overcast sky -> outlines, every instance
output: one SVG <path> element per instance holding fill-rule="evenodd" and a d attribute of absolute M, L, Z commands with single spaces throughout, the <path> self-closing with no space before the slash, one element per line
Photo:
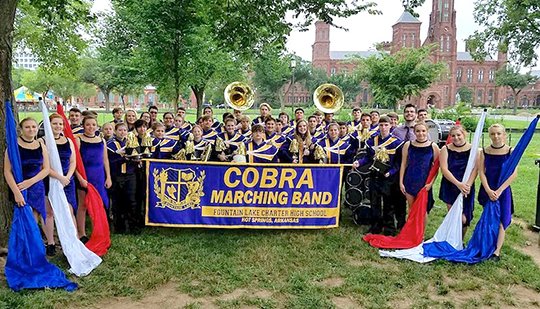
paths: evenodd
<path fill-rule="evenodd" d="M 385 0 L 383 1 L 376 1 L 378 9 L 382 12 L 382 15 L 370 15 L 367 13 L 363 13 L 344 19 L 337 19 L 335 23 L 343 27 L 348 28 L 348 31 L 332 28 L 330 32 L 330 39 L 331 43 L 330 50 L 335 51 L 359 51 L 373 49 L 374 44 L 379 42 L 392 40 L 392 27 L 403 13 L 402 0 Z M 464 51 L 465 47 L 464 40 L 478 28 L 473 19 L 473 12 L 474 6 L 472 1 L 468 0 L 462 0 L 455 3 L 457 30 L 458 51 Z M 315 38 L 315 27 L 313 24 L 307 32 L 294 31 L 288 40 L 287 47 L 290 51 L 295 53 L 306 60 L 311 60 L 311 47 Z M 426 37 L 429 24 L 429 17 L 432 7 L 432 0 L 426 0 L 424 5 L 416 10 L 422 23 L 421 28 L 421 34 L 422 42 Z"/>
<path fill-rule="evenodd" d="M 379 0 L 377 8 L 382 11 L 382 15 L 370 15 L 367 13 L 363 13 L 344 19 L 337 19 L 334 23 L 348 29 L 348 31 L 332 28 L 330 33 L 331 51 L 359 51 L 373 49 L 374 44 L 383 41 L 391 41 L 392 37 L 392 27 L 403 12 L 402 0 Z M 475 23 L 473 16 L 474 4 L 474 0 L 455 0 L 457 32 L 458 51 L 465 51 L 465 45 L 464 40 L 476 30 L 480 27 Z M 315 28 L 313 24 L 306 32 L 293 31 L 290 36 L 287 43 L 287 49 L 306 60 L 311 60 L 312 45 L 315 38 Z M 422 23 L 421 30 L 421 37 L 422 41 L 426 39 L 429 22 L 429 15 L 432 9 L 432 0 L 426 0 L 425 4 L 415 11 L 420 14 L 419 19 Z M 97 11 L 101 11 L 110 7 L 109 0 L 95 0 L 93 9 Z"/>

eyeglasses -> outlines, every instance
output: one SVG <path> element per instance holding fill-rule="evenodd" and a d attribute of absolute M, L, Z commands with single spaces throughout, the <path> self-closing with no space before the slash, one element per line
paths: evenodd
<path fill-rule="evenodd" d="M 153 111 L 149 113 L 153 114 L 157 114 L 157 112 Z"/>

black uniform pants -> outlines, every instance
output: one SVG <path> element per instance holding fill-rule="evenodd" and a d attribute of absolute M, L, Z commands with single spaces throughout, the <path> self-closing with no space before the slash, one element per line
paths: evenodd
<path fill-rule="evenodd" d="M 395 229 L 395 223 L 394 219 L 396 210 L 395 205 L 396 198 L 393 196 L 401 192 L 395 192 L 397 177 L 394 175 L 387 178 L 376 172 L 372 172 L 370 182 L 370 192 L 372 216 L 372 227 L 377 230 L 385 227 L 391 229 Z"/>
<path fill-rule="evenodd" d="M 114 229 L 116 233 L 133 232 L 137 232 L 140 228 L 138 223 L 139 219 L 137 197 L 137 180 L 135 174 L 124 174 L 113 177 L 111 193 L 113 207 L 112 208 Z"/>

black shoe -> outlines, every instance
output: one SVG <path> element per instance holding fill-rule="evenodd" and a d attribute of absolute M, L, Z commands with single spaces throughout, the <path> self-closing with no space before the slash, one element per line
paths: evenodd
<path fill-rule="evenodd" d="M 89 240 L 89 238 L 85 235 L 86 236 L 82 236 L 80 239 L 80 241 L 84 244 L 86 244 Z"/>
<path fill-rule="evenodd" d="M 374 225 L 369 228 L 368 233 L 373 234 L 381 234 L 382 230 L 382 228 L 378 225 Z"/>
<path fill-rule="evenodd" d="M 383 235 L 388 236 L 395 236 L 397 231 L 396 230 L 395 228 L 389 227 L 383 227 Z"/>
<path fill-rule="evenodd" d="M 489 259 L 490 260 L 494 262 L 499 262 L 500 260 L 500 256 L 498 255 L 493 254 Z"/>
<path fill-rule="evenodd" d="M 48 244 L 50 245 L 46 245 L 46 255 L 49 256 L 54 256 L 56 254 L 55 245 L 53 244 Z"/>

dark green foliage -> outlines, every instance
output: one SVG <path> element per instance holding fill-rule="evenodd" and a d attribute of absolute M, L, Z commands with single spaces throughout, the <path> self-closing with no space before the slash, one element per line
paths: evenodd
<path fill-rule="evenodd" d="M 467 44 L 468 48 L 476 59 L 481 60 L 490 54 L 495 54 L 499 51 L 508 52 L 512 61 L 517 65 L 532 66 L 535 64 L 538 58 L 537 50 L 540 45 L 540 1 L 536 0 L 522 1 L 524 0 L 476 0 L 474 14 L 476 23 L 480 25 L 482 30 L 475 31 L 473 35 L 469 37 Z"/>
<path fill-rule="evenodd" d="M 377 56 L 372 56 L 365 59 L 358 60 L 359 64 L 359 77 L 369 84 L 377 104 L 383 107 L 395 109 L 399 101 L 409 96 L 415 96 L 419 95 L 421 91 L 427 88 L 440 77 L 445 67 L 445 63 L 432 63 L 428 58 L 434 46 L 428 46 L 417 49 L 405 48 L 394 54 L 381 53 Z"/>

